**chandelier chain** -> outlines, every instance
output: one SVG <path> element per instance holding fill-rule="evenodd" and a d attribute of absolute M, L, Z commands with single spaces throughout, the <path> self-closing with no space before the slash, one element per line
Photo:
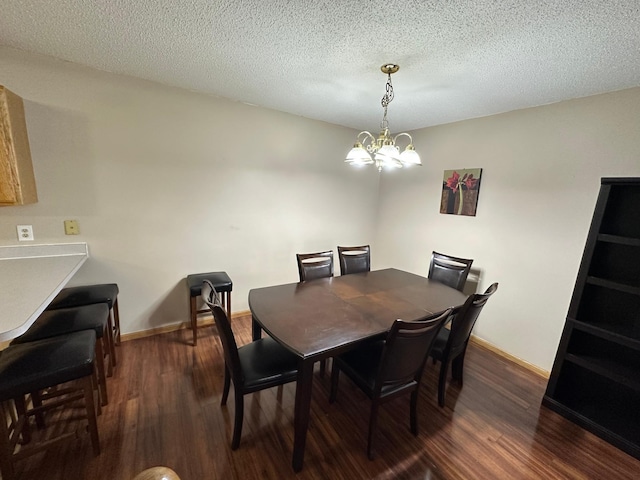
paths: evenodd
<path fill-rule="evenodd" d="M 381 124 L 382 129 L 388 128 L 387 112 L 389 103 L 393 100 L 394 96 L 394 92 L 391 79 L 391 73 L 388 73 L 388 79 L 385 88 L 385 94 L 381 100 L 381 104 L 384 110 L 383 117 Z"/>

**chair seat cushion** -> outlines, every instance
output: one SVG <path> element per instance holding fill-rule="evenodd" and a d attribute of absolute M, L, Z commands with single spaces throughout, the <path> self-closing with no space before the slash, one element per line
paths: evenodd
<path fill-rule="evenodd" d="M 190 291 L 190 296 L 195 297 L 200 296 L 203 282 L 205 280 L 209 280 L 217 292 L 231 292 L 233 284 L 226 272 L 208 272 L 210 273 L 192 274 L 187 276 L 187 285 Z"/>
<path fill-rule="evenodd" d="M 242 370 L 245 378 L 245 390 L 249 391 L 267 388 L 272 384 L 279 385 L 288 381 L 295 381 L 297 377 L 299 358 L 294 354 L 283 347 L 270 337 L 266 337 L 238 348 L 238 353 Z"/>
<path fill-rule="evenodd" d="M 92 374 L 96 339 L 94 330 L 85 330 L 28 343 L 12 345 L 0 353 L 0 401 L 4 401 L 15 397 L 87 376 Z"/>
<path fill-rule="evenodd" d="M 94 330 L 97 338 L 101 338 L 108 322 L 109 314 L 109 306 L 105 303 L 96 303 L 98 304 L 87 305 L 79 307 L 55 309 L 56 310 L 45 310 L 25 333 L 11 342 L 11 345 L 29 342 L 84 330 Z"/>
<path fill-rule="evenodd" d="M 46 309 L 49 310 L 87 305 L 98 303 L 107 303 L 110 310 L 112 308 L 119 292 L 117 284 L 98 284 L 64 288 L 60 292 Z"/>

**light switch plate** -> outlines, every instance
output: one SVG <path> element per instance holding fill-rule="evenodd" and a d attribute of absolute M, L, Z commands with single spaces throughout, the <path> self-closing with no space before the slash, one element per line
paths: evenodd
<path fill-rule="evenodd" d="M 79 233 L 79 228 L 78 224 L 76 220 L 66 220 L 64 221 L 65 233 L 67 235 L 78 235 Z"/>
<path fill-rule="evenodd" d="M 21 241 L 33 241 L 34 239 L 33 229 L 32 225 L 17 225 L 17 230 L 18 240 Z"/>

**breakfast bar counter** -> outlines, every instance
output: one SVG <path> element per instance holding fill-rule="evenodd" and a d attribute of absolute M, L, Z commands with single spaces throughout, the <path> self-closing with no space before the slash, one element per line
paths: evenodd
<path fill-rule="evenodd" d="M 70 243 L 66 244 L 24 245 L 0 246 L 0 341 L 10 340 L 24 333 L 78 270 L 88 258 L 88 247 L 86 243 Z"/>

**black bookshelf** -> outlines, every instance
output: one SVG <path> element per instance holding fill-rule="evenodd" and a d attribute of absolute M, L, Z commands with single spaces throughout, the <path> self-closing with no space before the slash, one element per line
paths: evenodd
<path fill-rule="evenodd" d="M 597 202 L 560 343 L 545 394 L 543 404 L 637 458 L 640 459 L 640 178 L 603 178 Z"/>

